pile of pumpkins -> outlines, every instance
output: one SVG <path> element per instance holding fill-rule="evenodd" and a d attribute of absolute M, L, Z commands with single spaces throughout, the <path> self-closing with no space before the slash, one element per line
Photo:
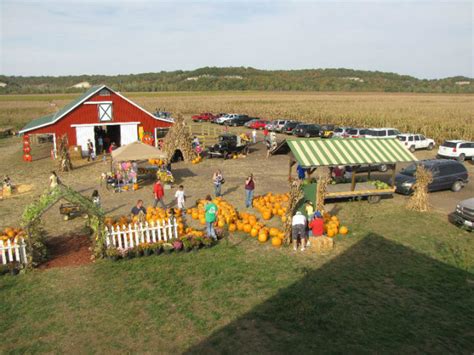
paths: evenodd
<path fill-rule="evenodd" d="M 17 237 L 26 237 L 26 235 L 25 231 L 20 228 L 6 227 L 0 236 L 0 241 L 4 241 L 5 242 L 10 241 L 11 243 L 15 243 Z"/>
<path fill-rule="evenodd" d="M 149 164 L 152 165 L 163 166 L 161 165 L 165 164 L 165 161 L 161 159 L 148 159 Z"/>
<path fill-rule="evenodd" d="M 341 226 L 338 217 L 325 212 L 323 215 L 324 225 L 324 232 L 325 232 L 327 236 L 331 238 L 336 236 L 337 234 L 346 235 L 348 232 L 348 228 L 345 226 Z"/>
<path fill-rule="evenodd" d="M 201 162 L 202 162 L 202 157 L 203 156 L 199 155 L 198 156 L 190 162 L 193 164 L 197 164 Z"/>
<path fill-rule="evenodd" d="M 244 158 L 248 157 L 244 154 L 234 154 L 232 157 L 232 159 L 237 159 Z"/>
<path fill-rule="evenodd" d="M 253 207 L 258 210 L 261 214 L 264 220 L 270 220 L 274 216 L 279 216 L 284 224 L 287 218 L 286 215 L 289 198 L 289 193 L 281 194 L 274 194 L 270 192 L 264 195 L 255 197 L 253 201 Z"/>
<path fill-rule="evenodd" d="M 218 207 L 218 211 L 216 223 L 218 227 L 223 228 L 227 226 L 229 232 L 241 231 L 248 234 L 252 237 L 256 237 L 261 243 L 265 243 L 270 237 L 273 246 L 277 247 L 281 246 L 284 236 L 284 232 L 276 228 L 267 228 L 264 223 L 260 222 L 254 214 L 243 212 L 238 213 L 236 209 L 229 203 L 220 197 L 213 199 L 213 201 Z M 199 221 L 201 225 L 205 225 L 205 200 L 199 200 L 196 208 L 187 209 L 187 213 L 194 219 Z"/>

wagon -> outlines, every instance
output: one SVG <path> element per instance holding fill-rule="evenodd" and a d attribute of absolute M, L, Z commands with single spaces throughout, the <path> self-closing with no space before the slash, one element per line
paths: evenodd
<path fill-rule="evenodd" d="M 354 139 L 349 138 L 334 140 L 310 139 L 286 140 L 291 150 L 289 169 L 289 176 L 291 180 L 291 169 L 297 163 L 311 174 L 319 167 L 327 167 L 350 166 L 352 170 L 350 182 L 331 185 L 326 186 L 325 200 L 359 199 L 366 198 L 369 203 L 377 203 L 385 196 L 392 196 L 395 191 L 395 179 L 396 163 L 418 161 L 409 150 L 396 139 L 389 139 L 373 140 L 362 138 Z M 392 170 L 390 184 L 381 184 L 370 182 L 371 171 L 381 170 L 380 165 Z M 362 174 L 368 174 L 367 181 L 358 182 L 356 178 Z M 313 186 L 314 196 L 317 189 Z"/>
<path fill-rule="evenodd" d="M 70 203 L 60 204 L 59 210 L 60 214 L 64 216 L 63 219 L 66 221 L 72 218 L 83 215 L 83 216 L 87 216 L 87 214 L 84 215 L 84 211 L 82 210 L 80 206 Z"/>

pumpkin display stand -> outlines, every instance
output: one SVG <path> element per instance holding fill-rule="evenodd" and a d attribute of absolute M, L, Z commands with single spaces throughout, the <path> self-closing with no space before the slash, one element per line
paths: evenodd
<path fill-rule="evenodd" d="M 318 254 L 325 254 L 331 252 L 331 251 L 334 247 L 334 240 L 331 238 L 323 236 L 319 236 L 321 237 L 309 237 L 310 245 L 310 250 Z"/>
<path fill-rule="evenodd" d="M 0 190 L 0 199 L 4 199 L 6 198 L 13 197 L 31 192 L 33 188 L 33 184 L 18 184 L 12 189 L 11 187 L 7 188 L 5 187 Z"/>

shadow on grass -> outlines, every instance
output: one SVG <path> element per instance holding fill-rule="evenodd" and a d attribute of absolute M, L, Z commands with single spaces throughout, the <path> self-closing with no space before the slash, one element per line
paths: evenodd
<path fill-rule="evenodd" d="M 202 342 L 188 349 L 188 353 L 258 353 L 267 352 L 274 353 L 381 352 L 398 353 L 403 352 L 472 353 L 474 346 L 474 316 L 473 275 L 440 262 L 376 235 L 368 235 L 350 249 L 318 269 L 306 270 L 303 278 L 213 334 Z"/>

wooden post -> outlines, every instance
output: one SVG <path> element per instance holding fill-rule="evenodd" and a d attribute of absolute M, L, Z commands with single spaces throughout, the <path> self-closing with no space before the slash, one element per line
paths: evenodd
<path fill-rule="evenodd" d="M 292 168 L 295 164 L 295 162 L 290 159 L 289 164 L 288 180 L 291 181 L 291 176 Z"/>
<path fill-rule="evenodd" d="M 351 191 L 354 191 L 355 189 L 356 180 L 356 176 L 357 168 L 354 168 L 352 172 L 351 189 Z"/>
<path fill-rule="evenodd" d="M 392 172 L 391 181 L 392 189 L 395 185 L 395 177 L 396 169 L 396 165 L 395 163 L 392 167 Z"/>
<path fill-rule="evenodd" d="M 368 179 L 370 182 L 371 178 L 371 166 L 369 163 L 368 168 Z"/>

